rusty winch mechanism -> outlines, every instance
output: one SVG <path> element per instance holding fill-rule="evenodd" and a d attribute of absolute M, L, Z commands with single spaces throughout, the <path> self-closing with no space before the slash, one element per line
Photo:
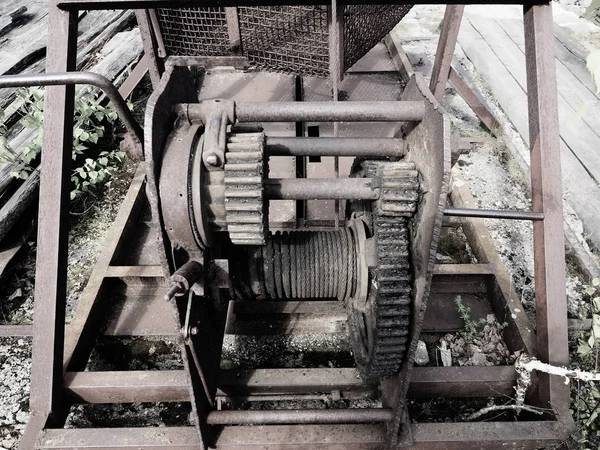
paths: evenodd
<path fill-rule="evenodd" d="M 321 411 L 263 412 L 215 409 L 221 347 L 232 303 L 338 300 L 347 310 L 347 330 L 357 368 L 364 383 L 380 385 L 384 403 L 402 410 L 431 282 L 435 251 L 444 213 L 450 164 L 449 121 L 419 75 L 411 78 L 398 101 L 248 101 L 223 98 L 198 98 L 190 68 L 172 65 L 164 75 L 166 80 L 146 121 L 146 133 L 164 137 L 146 146 L 150 203 L 160 223 L 168 270 L 172 275 L 166 298 L 175 302 L 181 327 L 182 347 L 191 376 L 194 408 L 200 427 L 214 425 L 293 423 L 403 423 L 406 419 L 402 413 L 394 414 L 393 407 Z M 346 177 L 317 178 L 298 177 L 278 178 L 268 176 L 276 156 L 354 158 Z M 317 200 L 336 201 L 335 220 L 316 224 L 300 220 L 284 224 L 269 217 L 272 203 L 284 200 L 295 204 Z M 274 124 L 297 123 L 331 129 L 336 122 L 354 129 L 326 137 L 270 133 Z M 387 128 L 382 138 L 377 123 Z"/>
<path fill-rule="evenodd" d="M 165 148 L 158 188 L 164 225 L 172 250 L 173 266 L 177 268 L 169 296 L 186 296 L 195 284 L 211 284 L 204 271 L 218 250 L 227 255 L 232 296 L 239 300 L 337 299 L 347 306 L 350 333 L 357 365 L 365 379 L 394 375 L 401 365 L 408 340 L 412 300 L 413 273 L 410 260 L 412 227 L 419 227 L 413 220 L 419 204 L 419 170 L 415 163 L 399 156 L 382 158 L 387 155 L 402 155 L 402 139 L 390 139 L 381 155 L 377 153 L 377 141 L 363 140 L 362 151 L 368 150 L 372 159 L 357 159 L 351 179 L 269 179 L 268 174 L 269 150 L 281 147 L 295 148 L 302 145 L 326 146 L 342 151 L 347 140 L 299 138 L 268 138 L 259 123 L 263 121 L 303 120 L 302 115 L 319 115 L 322 121 L 331 114 L 341 114 L 343 120 L 362 119 L 418 120 L 424 109 L 423 102 L 404 102 L 384 104 L 324 104 L 323 112 L 311 111 L 315 104 L 238 104 L 223 98 L 192 105 L 180 105 L 178 120 Z M 348 203 L 344 221 L 336 228 L 318 230 L 275 231 L 269 227 L 268 212 L 269 200 L 347 199 Z"/>

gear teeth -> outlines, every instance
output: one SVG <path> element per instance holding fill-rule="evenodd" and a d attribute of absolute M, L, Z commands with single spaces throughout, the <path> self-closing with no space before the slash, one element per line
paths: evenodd
<path fill-rule="evenodd" d="M 399 370 L 405 355 L 409 332 L 412 307 L 412 277 L 410 265 L 410 240 L 409 221 L 416 211 L 419 197 L 419 174 L 413 162 L 364 161 L 362 166 L 365 177 L 377 177 L 381 180 L 382 194 L 380 199 L 372 204 L 373 228 L 377 246 L 378 262 L 374 272 L 377 286 L 376 305 L 376 327 L 369 353 L 370 357 L 365 370 L 369 377 L 380 377 L 393 375 Z"/>
<path fill-rule="evenodd" d="M 260 132 L 252 133 L 229 133 L 226 147 L 224 175 L 226 220 L 230 239 L 234 244 L 245 245 L 264 245 L 267 232 L 266 220 L 267 221 L 262 181 L 266 171 L 264 152 L 265 134 Z"/>

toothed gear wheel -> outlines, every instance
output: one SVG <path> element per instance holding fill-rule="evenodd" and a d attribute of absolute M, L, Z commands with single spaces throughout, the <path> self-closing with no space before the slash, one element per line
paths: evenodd
<path fill-rule="evenodd" d="M 404 358 L 409 337 L 412 303 L 412 273 L 410 263 L 410 235 L 409 222 L 417 208 L 419 192 L 418 173 L 413 162 L 364 161 L 362 165 L 364 177 L 380 178 L 382 193 L 380 199 L 365 208 L 366 216 L 370 215 L 371 228 L 377 254 L 376 265 L 369 269 L 370 286 L 366 301 L 357 299 L 348 303 L 349 328 L 357 365 L 364 379 L 372 379 L 394 375 L 400 368 Z"/>
<path fill-rule="evenodd" d="M 232 242 L 239 245 L 264 245 L 267 232 L 267 215 L 266 211 L 263 184 L 263 177 L 266 173 L 266 161 L 264 156 L 265 136 L 263 132 L 247 132 L 245 133 L 230 133 L 228 136 L 225 155 L 224 177 L 225 187 L 225 204 L 227 228 Z"/>

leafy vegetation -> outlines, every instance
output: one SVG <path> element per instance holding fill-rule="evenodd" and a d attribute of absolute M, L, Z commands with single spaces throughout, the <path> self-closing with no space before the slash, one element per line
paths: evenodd
<path fill-rule="evenodd" d="M 597 383 L 579 381 L 571 384 L 572 398 L 571 412 L 578 426 L 578 433 L 574 438 L 581 449 L 593 449 L 600 448 L 600 390 Z M 600 346 L 600 279 L 593 279 L 585 291 L 590 301 L 590 306 L 584 317 L 591 311 L 592 324 L 590 329 L 578 332 L 576 350 L 573 355 L 573 365 L 597 373 L 599 368 Z"/>
<path fill-rule="evenodd" d="M 470 307 L 466 306 L 463 301 L 462 296 L 458 295 L 455 298 L 455 303 L 457 307 L 457 310 L 461 318 L 464 322 L 464 326 L 460 333 L 465 340 L 471 339 L 476 336 L 480 327 L 487 322 L 483 319 L 479 321 L 474 321 L 471 317 L 471 311 Z"/>
<path fill-rule="evenodd" d="M 92 90 L 88 90 L 75 101 L 74 127 L 72 157 L 73 162 L 71 200 L 75 199 L 97 187 L 105 185 L 116 173 L 125 156 L 123 152 L 116 150 L 106 150 L 102 147 L 109 148 L 110 131 L 115 126 L 118 116 L 112 105 L 103 106 Z M 11 147 L 6 137 L 8 131 L 4 125 L 0 125 L 0 160 L 15 164 L 11 175 L 17 178 L 26 179 L 37 164 L 42 145 L 42 132 L 44 99 L 43 90 L 39 88 L 18 89 L 16 96 L 22 103 L 19 111 L 21 115 L 20 124 L 25 128 L 35 130 L 35 137 L 25 147 L 20 155 Z M 0 120 L 3 120 L 4 112 L 0 111 Z"/>

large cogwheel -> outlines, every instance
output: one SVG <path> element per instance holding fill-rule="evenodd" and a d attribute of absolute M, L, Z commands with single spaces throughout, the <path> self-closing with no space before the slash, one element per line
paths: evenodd
<path fill-rule="evenodd" d="M 376 264 L 369 268 L 369 289 L 366 299 L 355 298 L 348 303 L 349 329 L 357 366 L 363 378 L 370 380 L 395 374 L 400 368 L 404 358 L 408 341 L 412 308 L 412 275 L 410 263 L 410 235 L 409 222 L 416 211 L 419 194 L 418 173 L 413 162 L 364 161 L 362 165 L 364 177 L 379 179 L 381 184 L 381 198 L 371 203 L 366 212 L 370 217 L 371 236 L 374 241 L 376 249 Z"/>

